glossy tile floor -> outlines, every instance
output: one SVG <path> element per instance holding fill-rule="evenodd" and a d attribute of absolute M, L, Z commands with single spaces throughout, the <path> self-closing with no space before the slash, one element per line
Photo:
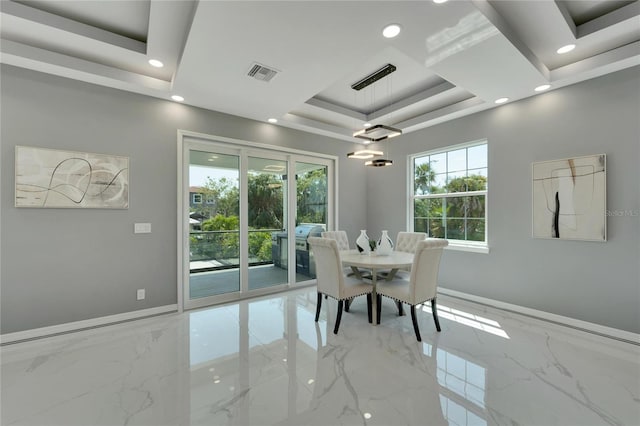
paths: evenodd
<path fill-rule="evenodd" d="M 444 296 L 439 297 L 441 332 L 437 334 L 428 307 L 418 314 L 424 342 L 416 342 L 409 315 L 399 318 L 392 302 L 384 301 L 381 326 L 374 327 L 367 323 L 365 297 L 355 300 L 350 313 L 345 313 L 337 337 L 332 331 L 337 304 L 324 302 L 320 323 L 314 323 L 315 288 L 306 288 L 262 298 L 179 314 L 173 314 L 2 347 L 1 425 L 492 425 L 640 425 L 639 347 Z"/>

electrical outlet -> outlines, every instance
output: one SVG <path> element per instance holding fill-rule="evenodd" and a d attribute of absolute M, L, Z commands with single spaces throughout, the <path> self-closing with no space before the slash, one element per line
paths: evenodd
<path fill-rule="evenodd" d="M 137 300 L 144 300 L 146 296 L 146 294 L 145 289 L 138 289 L 137 292 Z"/>

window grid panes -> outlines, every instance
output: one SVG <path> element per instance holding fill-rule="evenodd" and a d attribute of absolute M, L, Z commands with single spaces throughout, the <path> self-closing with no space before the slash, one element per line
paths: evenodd
<path fill-rule="evenodd" d="M 474 244 L 486 245 L 486 203 L 488 170 L 487 157 L 487 142 L 480 143 L 436 152 L 415 155 L 412 159 L 413 189 L 412 199 L 413 227 L 415 232 L 426 232 L 431 238 L 443 238 L 467 242 Z"/>

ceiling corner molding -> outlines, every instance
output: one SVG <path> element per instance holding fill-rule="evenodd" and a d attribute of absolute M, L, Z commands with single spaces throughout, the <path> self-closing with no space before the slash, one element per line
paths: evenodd
<path fill-rule="evenodd" d="M 347 141 L 354 142 L 356 141 L 352 134 L 352 130 L 332 125 L 297 115 L 290 113 L 286 113 L 278 124 L 295 129 L 330 137 Z"/>
<path fill-rule="evenodd" d="M 396 126 L 401 127 L 405 133 L 432 126 L 441 122 L 471 114 L 493 106 L 492 104 L 486 102 L 479 97 L 475 96 L 474 97 L 461 101 L 439 109 L 425 113 L 420 115 L 396 124 Z"/>
<path fill-rule="evenodd" d="M 458 87 L 447 81 L 445 81 L 437 85 L 387 106 L 373 112 L 366 117 L 366 121 L 381 120 L 387 119 L 389 116 L 399 112 L 404 109 L 417 104 L 423 101 L 435 98 L 453 91 L 458 90 Z"/>
<path fill-rule="evenodd" d="M 347 116 L 364 122 L 367 118 L 365 114 L 335 104 L 315 97 L 313 97 L 308 100 L 304 103 L 313 107 L 318 108 Z"/>

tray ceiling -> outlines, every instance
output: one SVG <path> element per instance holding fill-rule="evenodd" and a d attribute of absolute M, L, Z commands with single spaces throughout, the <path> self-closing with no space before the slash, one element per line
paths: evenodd
<path fill-rule="evenodd" d="M 3 63 L 169 100 L 174 93 L 183 97 L 186 104 L 262 121 L 277 117 L 277 124 L 358 143 L 351 135 L 366 122 L 386 124 L 401 128 L 405 133 L 496 106 L 495 99 L 508 96 L 510 102 L 538 94 L 532 89 L 543 84 L 551 84 L 551 90 L 640 64 L 640 1 L 564 1 L 542 0 L 486 1 L 450 1 L 439 5 L 430 1 L 254 1 L 69 1 L 4 1 L 0 2 L 0 59 Z M 360 91 L 351 90 L 352 84 L 389 63 L 398 67 L 395 72 Z M 256 62 L 277 72 L 269 82 L 261 81 L 246 74 Z M 382 28 L 391 22 L 402 25 L 400 36 L 389 40 L 381 36 Z M 563 56 L 555 53 L 559 47 L 572 43 L 576 48 Z M 164 68 L 152 68 L 147 61 L 152 58 L 162 60 Z"/>

